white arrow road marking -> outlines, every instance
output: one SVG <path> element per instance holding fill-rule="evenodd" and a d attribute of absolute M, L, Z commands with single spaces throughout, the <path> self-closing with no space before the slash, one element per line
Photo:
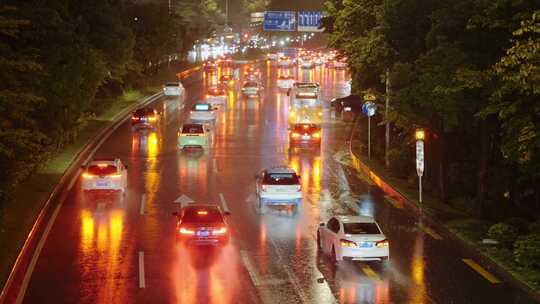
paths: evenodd
<path fill-rule="evenodd" d="M 140 251 L 139 250 L 138 257 L 139 275 L 139 288 L 145 288 L 145 279 L 144 260 L 144 252 Z"/>
<path fill-rule="evenodd" d="M 140 211 L 140 215 L 144 215 L 146 199 L 146 194 L 142 194 L 141 198 Z"/>
<path fill-rule="evenodd" d="M 219 196 L 223 209 L 224 212 L 229 213 L 230 211 L 230 210 L 224 197 L 223 193 L 220 193 Z"/>
<path fill-rule="evenodd" d="M 194 202 L 191 198 L 183 194 L 175 200 L 174 203 L 178 203 L 182 206 L 180 207 L 183 208 L 187 205 Z"/>

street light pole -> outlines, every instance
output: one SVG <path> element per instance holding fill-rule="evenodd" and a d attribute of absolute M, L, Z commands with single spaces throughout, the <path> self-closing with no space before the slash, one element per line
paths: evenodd
<path fill-rule="evenodd" d="M 389 168 L 390 164 L 389 158 L 390 140 L 390 125 L 388 115 L 389 111 L 390 95 L 391 88 L 390 79 L 390 70 L 388 67 L 386 70 L 386 88 L 385 109 L 385 122 L 386 120 L 385 127 L 385 164 L 386 168 Z"/>
<path fill-rule="evenodd" d="M 371 160 L 371 130 L 371 126 L 370 119 L 371 121 L 371 116 L 368 116 L 368 160 Z"/>
<path fill-rule="evenodd" d="M 416 165 L 417 173 L 419 180 L 419 198 L 420 208 L 422 205 L 422 178 L 424 171 L 424 149 L 425 131 L 422 129 L 417 129 L 415 133 L 416 143 Z"/>
<path fill-rule="evenodd" d="M 228 10 L 229 4 L 228 6 L 229 1 L 227 0 L 226 1 L 226 22 L 225 22 L 227 26 L 228 24 L 228 12 L 229 8 Z"/>

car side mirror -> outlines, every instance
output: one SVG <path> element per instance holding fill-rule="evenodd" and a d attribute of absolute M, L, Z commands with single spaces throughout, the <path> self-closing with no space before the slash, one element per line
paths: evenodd
<path fill-rule="evenodd" d="M 231 215 L 231 212 L 230 211 L 226 211 L 225 210 L 224 215 L 229 216 Z"/>
<path fill-rule="evenodd" d="M 322 221 L 319 225 L 320 227 L 324 227 L 325 225 L 324 221 L 323 223 Z"/>
<path fill-rule="evenodd" d="M 173 217 L 174 216 L 178 216 L 179 215 L 178 212 L 172 212 Z"/>

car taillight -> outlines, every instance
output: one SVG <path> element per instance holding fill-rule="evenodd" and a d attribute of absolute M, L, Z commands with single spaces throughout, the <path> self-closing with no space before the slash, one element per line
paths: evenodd
<path fill-rule="evenodd" d="M 88 173 L 83 173 L 83 178 L 91 178 L 95 177 L 95 175 Z"/>
<path fill-rule="evenodd" d="M 388 247 L 389 245 L 389 241 L 385 239 L 385 240 L 380 241 L 376 242 L 376 246 L 380 248 Z"/>
<path fill-rule="evenodd" d="M 267 185 L 263 185 L 261 186 L 262 190 L 263 191 L 267 191 L 267 187 L 269 187 Z"/>
<path fill-rule="evenodd" d="M 227 232 L 227 228 L 225 227 L 219 227 L 221 228 L 213 229 L 212 234 L 215 235 L 222 235 L 226 233 Z"/>
<path fill-rule="evenodd" d="M 293 132 L 291 136 L 294 138 L 296 138 L 300 137 L 300 134 L 296 132 L 294 132 L 294 134 Z"/>
<path fill-rule="evenodd" d="M 111 174 L 113 175 L 109 175 L 109 177 L 115 178 L 119 178 L 123 175 L 119 174 Z"/>
<path fill-rule="evenodd" d="M 154 122 L 157 120 L 157 117 L 153 116 L 151 117 L 149 117 L 149 121 Z"/>
<path fill-rule="evenodd" d="M 188 235 L 194 235 L 195 233 L 195 231 L 193 230 L 182 227 L 179 229 L 179 233 L 181 234 Z"/>
<path fill-rule="evenodd" d="M 357 247 L 357 244 L 355 242 L 344 239 L 342 239 L 341 238 L 340 243 L 342 247 L 347 247 L 352 248 Z"/>
<path fill-rule="evenodd" d="M 141 119 L 138 117 L 133 116 L 132 119 L 133 120 L 137 120 L 137 121 Z"/>
<path fill-rule="evenodd" d="M 314 132 L 312 136 L 315 138 L 320 138 L 321 136 L 322 135 L 318 132 L 315 133 Z"/>

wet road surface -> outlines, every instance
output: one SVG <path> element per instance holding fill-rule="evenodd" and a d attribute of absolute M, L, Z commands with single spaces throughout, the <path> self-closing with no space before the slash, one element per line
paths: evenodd
<path fill-rule="evenodd" d="M 210 150 L 203 152 L 179 152 L 176 145 L 178 128 L 186 120 L 190 105 L 202 97 L 215 78 L 200 71 L 183 81 L 188 95 L 185 100 L 163 98 L 153 105 L 163 114 L 158 130 L 133 131 L 127 123 L 111 135 L 97 152 L 96 157 L 120 157 L 128 166 L 128 190 L 126 195 L 83 195 L 78 182 L 73 186 L 56 219 L 37 262 L 24 297 L 24 303 L 526 303 L 533 302 L 524 293 L 498 278 L 482 272 L 482 267 L 450 240 L 444 239 L 432 228 L 418 229 L 417 220 L 412 213 L 388 201 L 347 166 L 346 140 L 349 133 L 347 125 L 333 118 L 325 102 L 322 151 L 298 151 L 289 153 L 287 133 L 289 97 L 275 86 L 278 75 L 286 72 L 266 63 L 260 63 L 262 84 L 265 88 L 262 98 L 246 100 L 241 96 L 238 83 L 230 88 L 228 104 L 218 112 L 218 119 L 212 131 Z M 336 266 L 317 252 L 315 238 L 318 223 L 333 214 L 354 214 L 374 215 L 390 241 L 391 262 L 386 266 L 376 263 L 342 262 Z M 175 219 L 171 214 L 188 198 L 196 202 L 218 204 L 230 211 L 231 242 L 225 248 L 201 248 L 178 245 L 175 238 Z M 255 202 L 255 175 L 265 168 L 282 164 L 290 165 L 301 175 L 304 197 L 297 214 L 285 209 L 271 209 L 265 214 L 258 214 Z M 347 76 L 344 72 L 319 68 L 309 70 L 291 69 L 298 80 L 321 82 L 324 101 L 339 95 Z"/>

